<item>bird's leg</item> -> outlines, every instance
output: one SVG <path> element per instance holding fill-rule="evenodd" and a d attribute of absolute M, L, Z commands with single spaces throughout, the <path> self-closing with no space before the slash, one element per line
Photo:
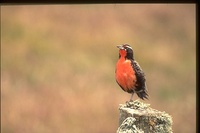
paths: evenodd
<path fill-rule="evenodd" d="M 134 91 L 131 95 L 131 97 L 129 101 L 126 101 L 126 106 L 128 107 L 132 107 L 133 105 L 133 99 L 132 101 L 134 93 Z"/>
<path fill-rule="evenodd" d="M 133 99 L 132 101 L 133 97 L 134 91 L 132 94 L 129 102 L 133 102 Z"/>

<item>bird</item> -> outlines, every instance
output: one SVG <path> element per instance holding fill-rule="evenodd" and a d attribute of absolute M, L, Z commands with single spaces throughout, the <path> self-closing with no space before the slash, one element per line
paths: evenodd
<path fill-rule="evenodd" d="M 115 75 L 116 81 L 118 84 L 124 91 L 132 94 L 130 100 L 130 101 L 134 101 L 132 100 L 134 93 L 138 94 L 136 95 L 143 100 L 148 99 L 148 94 L 146 84 L 146 80 L 145 75 L 143 71 L 138 63 L 134 58 L 134 53 L 132 47 L 128 44 L 120 44 L 122 45 L 117 45 L 117 48 L 119 48 L 119 58 L 116 64 Z"/>

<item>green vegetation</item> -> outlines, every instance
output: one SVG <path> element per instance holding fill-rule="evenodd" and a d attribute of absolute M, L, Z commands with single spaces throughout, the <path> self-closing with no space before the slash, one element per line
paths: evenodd
<path fill-rule="evenodd" d="M 87 4 L 81 5 L 29 5 L 1 6 L 1 112 L 1 129 L 2 133 L 48 133 L 52 132 L 61 133 L 65 132 L 78 133 L 111 133 L 117 131 L 119 114 L 118 109 L 119 104 L 129 100 L 130 95 L 122 91 L 115 81 L 115 64 L 118 58 L 118 50 L 115 46 L 124 43 L 128 43 L 133 47 L 136 59 L 146 74 L 148 90 L 150 95 L 149 100 L 144 102 L 151 104 L 152 108 L 164 111 L 170 114 L 173 118 L 173 132 L 178 133 L 194 133 L 196 130 L 196 58 L 196 14 L 194 4 L 168 4 L 164 5 L 160 4 L 126 4 L 122 5 L 114 4 L 103 5 Z M 138 98 L 134 95 L 134 99 Z"/>

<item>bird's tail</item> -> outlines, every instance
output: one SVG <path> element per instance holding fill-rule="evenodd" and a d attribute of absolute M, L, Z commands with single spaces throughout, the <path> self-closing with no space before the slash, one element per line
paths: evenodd
<path fill-rule="evenodd" d="M 144 100 L 144 99 L 148 99 L 148 97 L 147 90 L 145 89 L 143 89 L 139 91 L 135 91 L 138 96 L 139 97 Z"/>

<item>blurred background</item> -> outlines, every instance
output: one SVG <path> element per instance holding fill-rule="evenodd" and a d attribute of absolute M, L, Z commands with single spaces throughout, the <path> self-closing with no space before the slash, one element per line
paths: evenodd
<path fill-rule="evenodd" d="M 196 4 L 98 4 L 74 4 L 72 5 L 8 5 L 1 6 L 1 133 L 65 133 L 115 133 L 118 127 L 119 112 L 118 107 L 130 99 L 130 94 L 124 92 L 117 84 L 115 80 L 115 65 L 118 59 L 118 50 L 115 46 L 124 43 L 129 43 L 134 50 L 135 58 L 139 63 L 146 75 L 147 85 L 149 92 L 149 100 L 142 101 L 151 104 L 152 108 L 166 112 L 172 116 L 173 120 L 173 129 L 174 133 L 196 133 Z M 135 95 L 133 99 L 139 99 Z"/>

